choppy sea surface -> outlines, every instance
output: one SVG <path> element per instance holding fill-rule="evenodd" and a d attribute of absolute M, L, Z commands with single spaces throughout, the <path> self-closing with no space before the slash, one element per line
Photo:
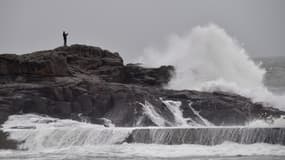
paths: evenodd
<path fill-rule="evenodd" d="M 261 66 L 266 69 L 266 73 L 264 79 L 264 83 L 269 90 L 276 94 L 284 94 L 285 92 L 285 57 L 266 57 L 262 58 L 257 58 L 254 60 L 258 63 L 259 62 L 261 62 Z"/>

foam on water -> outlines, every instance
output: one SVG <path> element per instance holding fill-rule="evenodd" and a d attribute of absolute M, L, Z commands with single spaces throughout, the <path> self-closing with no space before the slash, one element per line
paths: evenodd
<path fill-rule="evenodd" d="M 3 130 L 10 133 L 10 138 L 16 140 L 20 142 L 25 142 L 20 145 L 20 148 L 24 149 L 28 149 L 37 150 L 47 148 L 62 148 L 72 146 L 81 146 L 103 144 L 119 144 L 124 143 L 127 137 L 135 130 L 146 130 L 150 129 L 154 131 L 159 129 L 162 134 L 161 130 L 163 129 L 167 132 L 172 133 L 171 129 L 177 129 L 182 131 L 181 133 L 190 128 L 197 129 L 201 128 L 201 126 L 187 126 L 165 127 L 139 127 L 127 128 L 113 127 L 107 128 L 101 125 L 90 124 L 71 120 L 65 120 L 54 118 L 48 117 L 44 117 L 37 115 L 29 114 L 24 115 L 15 115 L 9 116 L 9 119 L 3 125 Z M 257 121 L 251 122 L 253 123 L 246 126 L 237 126 L 227 127 L 231 130 L 237 127 L 250 127 L 254 126 L 254 128 L 277 127 L 277 128 L 284 127 L 284 122 L 285 120 L 283 116 L 282 118 L 275 120 L 273 124 L 268 124 L 265 122 L 258 121 L 259 126 L 256 126 Z M 218 128 L 228 128 L 221 126 L 204 126 L 204 128 L 211 130 L 212 127 L 215 130 L 216 127 L 222 134 L 224 131 Z"/>
<path fill-rule="evenodd" d="M 267 120 L 263 120 L 259 119 L 255 120 L 252 121 L 245 125 L 248 127 L 264 127 L 262 128 L 271 127 L 271 128 L 274 127 L 285 128 L 285 116 L 281 116 L 280 118 L 272 118 Z"/>
<path fill-rule="evenodd" d="M 158 126 L 166 126 L 166 124 L 170 124 L 170 122 L 168 122 L 158 113 L 157 112 L 154 108 L 152 104 L 151 104 L 147 101 L 145 101 L 144 105 L 143 103 L 139 103 L 141 106 L 142 104 L 143 110 L 145 115 L 152 120 L 152 122 Z"/>
<path fill-rule="evenodd" d="M 108 153 L 108 151 L 110 151 L 110 148 L 116 148 L 120 152 L 116 154 L 109 152 L 110 153 L 115 155 L 112 156 L 116 156 L 120 157 L 123 156 L 152 157 L 159 157 L 164 158 L 171 157 L 204 156 L 223 156 L 246 155 L 285 155 L 285 147 L 278 145 L 258 144 L 244 145 L 230 142 L 226 142 L 217 146 L 191 145 L 187 144 L 183 145 L 173 145 L 143 144 L 124 144 L 119 146 L 103 147 L 103 149 L 99 149 L 100 151 L 105 150 L 104 153 Z"/>
<path fill-rule="evenodd" d="M 101 125 L 97 125 L 74 121 L 72 120 L 63 120 L 55 118 L 38 116 L 40 115 L 26 114 L 28 115 L 15 115 L 9 116 L 8 121 L 3 124 L 3 130 L 10 133 L 10 138 L 25 143 L 21 143 L 20 148 L 21 149 L 40 150 L 48 148 L 61 148 L 73 146 L 80 146 L 102 144 L 117 144 L 122 143 L 131 132 L 132 130 L 129 128 L 107 128 Z"/>
<path fill-rule="evenodd" d="M 178 127 L 185 126 L 183 127 L 192 126 L 215 126 L 206 119 L 200 115 L 198 111 L 191 107 L 191 103 L 189 103 L 189 107 L 193 112 L 199 119 L 198 121 L 196 120 L 194 120 L 190 117 L 183 117 L 183 113 L 180 107 L 182 103 L 180 101 L 166 100 L 160 99 L 162 103 L 164 103 L 166 107 L 174 117 L 174 121 L 173 122 L 169 122 L 171 121 L 165 119 L 161 114 L 159 114 L 153 106 L 152 104 L 151 104 L 147 101 L 145 101 L 144 105 L 143 103 L 139 103 L 143 108 L 144 115 L 146 115 L 152 122 L 158 126 L 163 127 L 167 126 Z M 139 121 L 141 120 L 138 120 L 137 126 L 139 126 L 140 122 Z"/>
<path fill-rule="evenodd" d="M 133 144 L 111 145 L 97 145 L 80 147 L 78 146 L 73 146 L 65 148 L 57 149 L 51 149 L 40 151 L 0 151 L 0 159 L 21 159 L 26 157 L 26 159 L 52 160 L 65 159 L 132 159 L 145 159 L 164 158 L 168 159 L 173 158 L 180 158 L 184 157 L 186 159 L 193 157 L 198 157 L 197 159 L 204 159 L 199 157 L 207 157 L 211 159 L 220 159 L 219 156 L 274 156 L 276 160 L 278 157 L 276 156 L 285 156 L 285 146 L 277 145 L 264 144 L 262 143 L 246 145 L 229 142 L 224 143 L 219 145 L 214 146 L 196 145 L 187 144 L 183 145 L 170 145 L 148 144 Z"/>
<path fill-rule="evenodd" d="M 189 126 L 186 118 L 183 117 L 183 114 L 180 108 L 181 104 L 181 102 L 179 101 L 165 100 L 161 100 L 172 113 L 173 114 L 175 119 L 175 124 L 173 125 L 178 126 Z"/>
<path fill-rule="evenodd" d="M 220 144 L 212 146 L 193 144 L 172 145 L 150 144 L 127 144 L 125 143 L 121 144 L 129 135 L 133 130 L 142 129 L 166 129 L 164 130 L 176 129 L 176 127 L 145 127 L 123 128 L 114 127 L 112 128 L 107 128 L 102 126 L 69 120 L 66 120 L 30 114 L 24 115 L 12 115 L 3 125 L 3 130 L 10 133 L 10 138 L 23 142 L 19 147 L 23 149 L 29 149 L 23 151 L 7 150 L 9 151 L 0 150 L 0 159 L 39 159 L 43 160 L 48 159 L 57 159 L 100 158 L 117 157 L 114 159 L 121 158 L 138 159 L 142 157 L 157 158 L 181 157 L 210 156 L 231 156 L 244 155 L 249 156 L 264 155 L 285 156 L 285 146 L 276 144 L 275 145 L 262 143 L 248 144 L 239 144 L 231 142 L 224 142 Z M 180 126 L 181 129 L 186 128 L 194 128 L 198 126 Z M 216 126 L 209 127 L 210 128 L 220 128 Z M 280 119 L 281 121 L 285 119 Z"/>
<path fill-rule="evenodd" d="M 199 114 L 199 112 L 194 109 L 191 105 L 192 105 L 192 102 L 191 102 L 187 105 L 189 105 L 189 107 L 198 118 L 202 121 L 205 126 L 214 126 L 214 124 L 213 124 Z"/>
<path fill-rule="evenodd" d="M 155 107 L 147 101 L 144 102 L 146 103 L 141 103 L 139 104 L 143 106 L 144 115 L 148 117 L 153 123 L 160 127 L 170 126 L 173 127 L 218 127 L 199 114 L 199 111 L 195 110 L 191 105 L 193 104 L 189 101 L 189 107 L 198 119 L 195 120 L 190 117 L 183 117 L 183 113 L 180 107 L 181 107 L 181 101 L 165 100 L 161 99 L 161 100 L 169 110 L 174 117 L 174 122 L 171 122 L 167 120 L 155 110 Z M 265 120 L 261 119 L 256 119 L 251 121 L 244 126 L 242 127 L 260 127 L 258 128 L 264 127 L 262 128 L 269 127 L 279 127 L 284 128 L 285 126 L 285 117 L 281 116 L 280 118 L 274 118 L 272 117 Z M 140 122 L 138 122 L 136 126 L 140 126 Z M 234 127 L 240 127 L 238 126 L 231 126 Z M 220 126 L 223 127 L 225 126 Z"/>
<path fill-rule="evenodd" d="M 168 88 L 177 89 L 192 89 L 204 91 L 221 91 L 232 92 L 252 98 L 254 101 L 270 103 L 284 110 L 285 108 L 285 95 L 281 95 L 277 96 L 272 93 L 264 86 L 263 81 L 266 71 L 258 65 L 251 59 L 243 48 L 239 45 L 237 41 L 230 37 L 223 29 L 216 25 L 212 24 L 205 26 L 199 26 L 194 28 L 188 33 L 182 36 L 172 35 L 169 40 L 165 49 L 147 48 L 143 56 L 138 60 L 148 66 L 158 66 L 167 64 L 176 66 L 176 75 L 170 83 Z"/>

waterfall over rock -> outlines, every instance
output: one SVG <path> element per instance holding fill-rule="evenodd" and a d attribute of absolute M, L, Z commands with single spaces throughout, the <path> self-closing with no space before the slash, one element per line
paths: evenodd
<path fill-rule="evenodd" d="M 200 126 L 174 127 L 105 127 L 102 125 L 98 125 L 70 120 L 64 120 L 48 117 L 44 117 L 37 115 L 28 114 L 24 115 L 16 115 L 10 116 L 8 121 L 3 124 L 4 131 L 10 134 L 9 138 L 19 142 L 19 149 L 38 150 L 45 148 L 63 148 L 75 146 L 90 146 L 111 144 L 134 143 L 151 144 L 149 143 L 160 144 L 189 144 L 216 145 L 229 141 L 243 144 L 264 143 L 285 145 L 285 128 L 276 127 L 272 128 L 268 127 L 254 128 L 244 126 L 228 127 L 202 127 Z"/>
<path fill-rule="evenodd" d="M 285 128 L 258 128 L 234 127 L 232 128 L 158 128 L 136 129 L 134 130 L 128 139 L 128 142 L 135 143 L 146 143 L 169 144 L 194 144 L 211 145 L 215 145 L 220 144 L 226 141 L 230 141 L 245 144 L 260 143 L 281 144 L 285 145 Z"/>
<path fill-rule="evenodd" d="M 71 120 L 63 120 L 55 118 L 38 116 L 40 115 L 26 114 L 28 115 L 18 115 L 10 116 L 8 121 L 3 125 L 5 131 L 10 133 L 10 139 L 17 140 L 19 143 L 19 149 L 24 149 L 37 150 L 45 148 L 61 148 L 73 146 L 81 146 L 103 144 L 120 144 L 124 142 L 127 137 L 131 134 L 132 130 L 131 128 L 125 128 L 105 127 L 102 125 L 96 125 L 83 122 L 79 122 Z"/>

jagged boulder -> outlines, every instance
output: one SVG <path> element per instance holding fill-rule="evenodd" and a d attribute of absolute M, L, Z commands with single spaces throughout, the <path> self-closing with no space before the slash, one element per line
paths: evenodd
<path fill-rule="evenodd" d="M 40 51 L 22 55 L 8 54 L 4 54 L 0 55 L 0 83 L 21 82 L 41 81 L 46 80 L 50 81 L 52 78 L 59 77 L 77 77 L 80 75 L 96 78 L 105 81 L 110 82 L 127 83 L 125 84 L 133 83 L 140 85 L 163 86 L 161 85 L 167 84 L 171 77 L 171 73 L 175 70 L 172 66 L 163 66 L 159 68 L 145 68 L 136 66 L 124 65 L 123 60 L 118 53 L 106 50 L 96 47 L 81 45 L 73 45 L 69 47 L 61 47 L 51 50 Z"/>
<path fill-rule="evenodd" d="M 3 76 L 11 76 L 11 77 L 20 75 L 27 76 L 35 75 L 40 76 L 65 76 L 70 75 L 67 68 L 66 58 L 57 54 L 53 54 L 53 52 L 49 51 L 41 51 L 43 52 L 39 52 L 30 54 L 22 55 L 23 56 L 4 54 L 0 55 L 0 75 Z"/>
<path fill-rule="evenodd" d="M 174 71 L 174 67 L 172 66 L 162 66 L 158 68 L 145 68 L 135 64 L 127 64 L 124 69 L 125 69 L 126 74 L 125 78 L 124 83 L 130 83 L 143 85 L 160 86 L 166 85 L 170 80 Z"/>

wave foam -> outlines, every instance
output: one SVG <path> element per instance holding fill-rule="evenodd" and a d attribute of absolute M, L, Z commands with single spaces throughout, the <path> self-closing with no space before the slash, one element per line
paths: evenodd
<path fill-rule="evenodd" d="M 168 64 L 175 66 L 176 70 L 176 75 L 167 87 L 173 89 L 191 89 L 203 91 L 223 91 L 236 93 L 251 98 L 256 102 L 267 102 L 281 109 L 285 110 L 285 95 L 277 96 L 270 92 L 263 83 L 263 81 L 266 71 L 258 65 L 250 58 L 245 50 L 240 46 L 238 42 L 227 34 L 225 30 L 214 24 L 212 24 L 205 26 L 199 26 L 194 28 L 184 36 L 172 35 L 169 40 L 166 48 L 161 50 L 153 48 L 148 48 L 146 49 L 143 57 L 138 60 L 148 66 L 158 66 Z"/>
<path fill-rule="evenodd" d="M 3 130 L 9 133 L 9 138 L 16 140 L 19 142 L 25 142 L 20 144 L 19 149 L 40 150 L 51 148 L 64 148 L 74 146 L 82 146 L 102 144 L 118 144 L 123 143 L 126 138 L 128 137 L 132 130 L 133 129 L 127 128 L 121 128 L 111 127 L 107 128 L 102 125 L 98 125 L 81 122 L 65 119 L 61 119 L 53 118 L 45 116 L 45 117 L 37 115 L 31 114 L 27 114 L 23 115 L 11 115 L 7 121 L 3 125 Z"/>

